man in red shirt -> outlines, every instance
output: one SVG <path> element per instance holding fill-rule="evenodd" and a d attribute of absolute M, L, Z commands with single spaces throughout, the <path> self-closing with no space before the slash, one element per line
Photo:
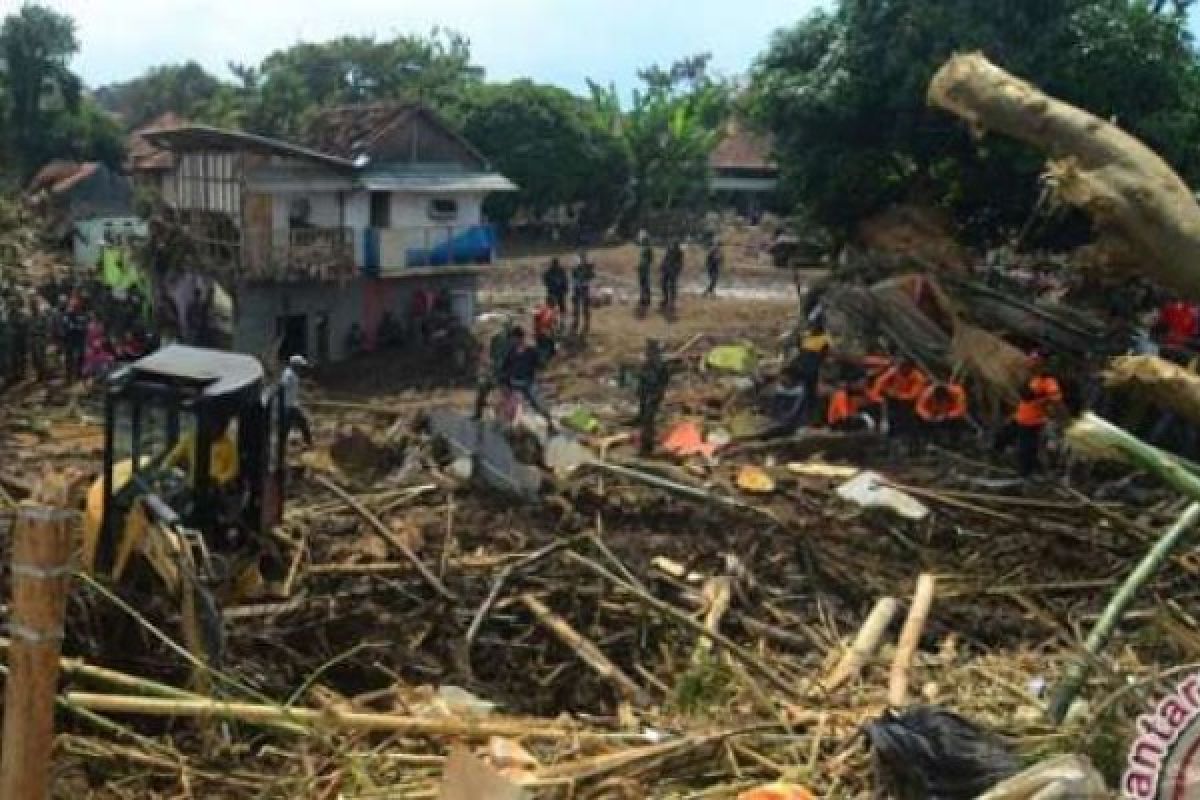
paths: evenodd
<path fill-rule="evenodd" d="M 1165 342 L 1168 346 L 1179 347 L 1186 344 L 1200 332 L 1200 319 L 1195 306 L 1180 299 L 1176 299 L 1164 304 L 1160 311 L 1160 321 L 1165 329 Z"/>
<path fill-rule="evenodd" d="M 551 358 L 556 352 L 555 335 L 558 329 L 559 319 L 558 313 L 554 306 L 547 302 L 540 305 L 535 311 L 533 320 L 534 324 L 535 345 L 542 359 L 543 364 Z"/>

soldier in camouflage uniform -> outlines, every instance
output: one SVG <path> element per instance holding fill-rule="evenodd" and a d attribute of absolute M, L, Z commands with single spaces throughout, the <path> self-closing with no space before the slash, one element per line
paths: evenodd
<path fill-rule="evenodd" d="M 39 382 L 46 380 L 48 376 L 48 352 L 50 344 L 50 320 L 41 300 L 36 297 L 31 297 L 29 305 L 29 351 L 36 377 Z"/>
<path fill-rule="evenodd" d="M 20 382 L 26 376 L 28 361 L 28 321 L 22 305 L 21 298 L 19 294 L 10 301 L 9 324 L 11 331 L 11 355 L 10 362 L 11 366 L 10 377 L 15 382 Z"/>
<path fill-rule="evenodd" d="M 0 297 L 0 384 L 7 384 L 11 376 L 12 352 L 12 346 L 11 327 L 9 323 L 9 303 L 6 298 Z"/>
<path fill-rule="evenodd" d="M 640 430 L 640 454 L 647 457 L 653 453 L 656 436 L 656 419 L 666 391 L 670 375 L 670 367 L 662 357 L 660 342 L 654 339 L 648 339 L 646 345 L 645 357 L 638 375 L 638 394 L 639 406 L 636 422 Z"/>

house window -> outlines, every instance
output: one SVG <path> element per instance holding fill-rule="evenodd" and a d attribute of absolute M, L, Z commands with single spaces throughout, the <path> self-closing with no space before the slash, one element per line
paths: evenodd
<path fill-rule="evenodd" d="M 373 228 L 390 228 L 391 195 L 387 192 L 370 192 L 370 198 L 369 225 Z"/>
<path fill-rule="evenodd" d="M 442 221 L 452 220 L 456 218 L 458 214 L 458 200 L 451 198 L 434 198 L 430 200 L 428 212 L 430 219 Z"/>
<path fill-rule="evenodd" d="M 305 197 L 298 197 L 292 199 L 289 204 L 288 209 L 289 227 L 293 229 L 307 228 L 311 227 L 311 201 Z"/>

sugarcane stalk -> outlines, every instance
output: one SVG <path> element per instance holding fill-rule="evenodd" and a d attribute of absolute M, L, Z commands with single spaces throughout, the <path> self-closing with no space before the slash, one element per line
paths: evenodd
<path fill-rule="evenodd" d="M 529 721 L 488 717 L 424 717 L 390 714 L 346 711 L 335 708 L 318 709 L 293 707 L 285 709 L 277 706 L 202 698 L 197 700 L 70 692 L 63 698 L 72 706 L 101 712 L 163 717 L 189 717 L 211 719 L 227 719 L 253 723 L 288 722 L 309 724 L 319 728 L 367 731 L 383 731 L 415 735 L 454 736 L 481 738 L 492 736 L 541 739 L 574 739 L 590 741 L 612 740 L 612 735 L 585 731 L 566 725 L 554 725 L 535 720 Z"/>
<path fill-rule="evenodd" d="M 1062 722 L 1086 679 L 1092 663 L 1106 644 L 1139 590 L 1149 581 L 1200 520 L 1200 478 L 1169 454 L 1144 442 L 1117 426 L 1091 413 L 1086 413 L 1068 432 L 1069 441 L 1084 453 L 1122 460 L 1151 473 L 1193 501 L 1148 552 L 1117 589 L 1085 641 L 1083 654 L 1069 664 L 1053 695 L 1047 711 L 1049 717 L 1057 724 Z"/>
<path fill-rule="evenodd" d="M 934 598 L 935 590 L 935 578 L 932 574 L 924 573 L 919 576 L 913 599 L 895 651 L 890 673 L 888 702 L 890 706 L 899 707 L 906 703 L 908 691 L 908 672 Z"/>
<path fill-rule="evenodd" d="M 897 609 L 897 601 L 891 597 L 885 597 L 878 600 L 858 632 L 852 644 L 830 674 L 820 683 L 826 691 L 832 691 L 857 676 L 877 649 Z"/>

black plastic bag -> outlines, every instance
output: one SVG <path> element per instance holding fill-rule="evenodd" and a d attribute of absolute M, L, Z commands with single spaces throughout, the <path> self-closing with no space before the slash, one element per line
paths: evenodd
<path fill-rule="evenodd" d="M 880 719 L 865 726 L 863 730 L 871 745 L 877 796 L 891 797 L 897 800 L 972 800 L 996 784 L 1020 771 L 1020 764 L 1006 744 L 997 736 L 955 713 L 930 706 L 919 706 L 900 714 L 888 710 Z"/>

